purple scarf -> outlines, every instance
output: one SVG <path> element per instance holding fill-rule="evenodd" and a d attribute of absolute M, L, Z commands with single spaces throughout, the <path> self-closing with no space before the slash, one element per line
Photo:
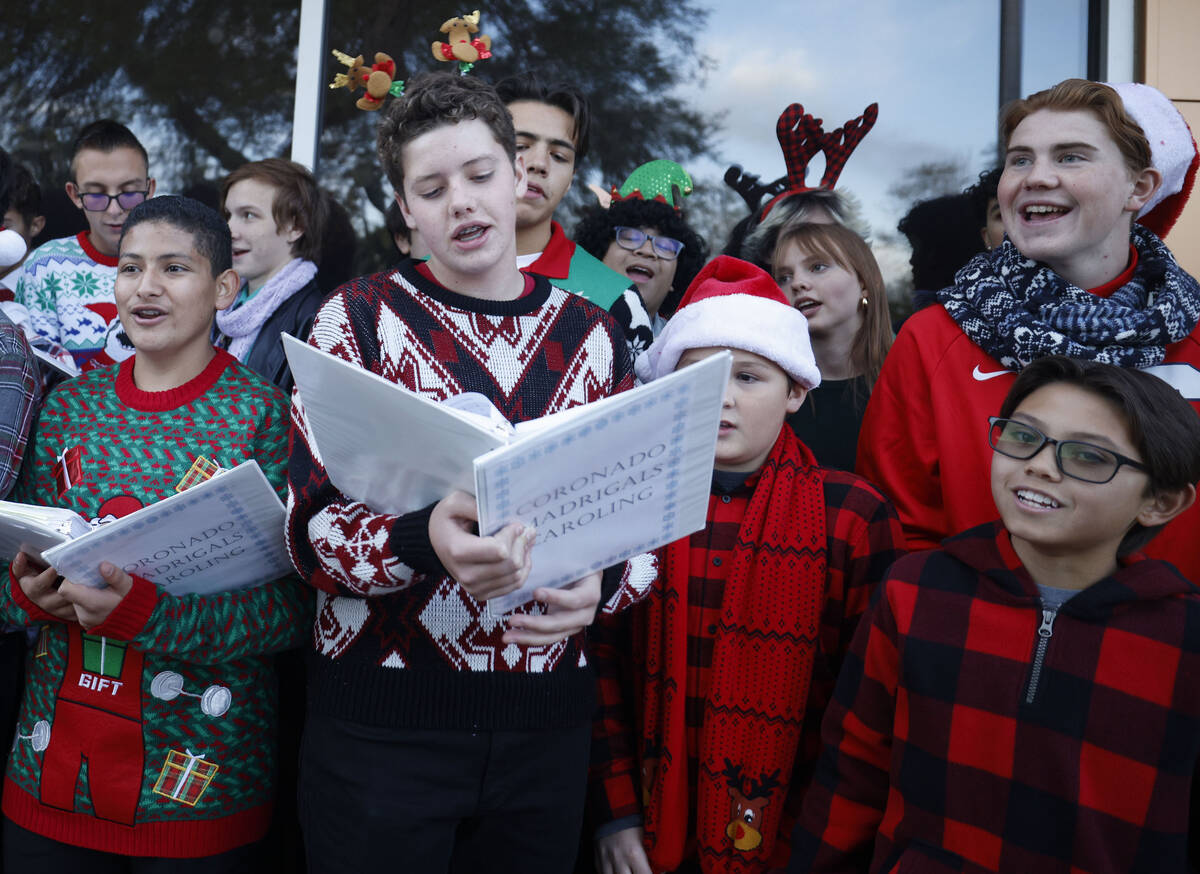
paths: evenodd
<path fill-rule="evenodd" d="M 251 298 L 235 308 L 217 311 L 216 322 L 220 332 L 232 340 L 227 350 L 239 361 L 245 361 L 265 321 L 285 302 L 315 277 L 318 267 L 312 262 L 296 257 L 283 267 Z"/>

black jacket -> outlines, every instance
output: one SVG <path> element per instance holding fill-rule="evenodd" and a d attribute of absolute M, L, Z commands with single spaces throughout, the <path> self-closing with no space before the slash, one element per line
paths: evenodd
<path fill-rule="evenodd" d="M 314 278 L 279 306 L 265 321 L 248 355 L 242 363 L 290 395 L 293 383 L 280 337 L 285 331 L 301 340 L 307 340 L 317 311 L 325 296 Z M 215 344 L 227 349 L 232 339 L 217 330 Z"/>

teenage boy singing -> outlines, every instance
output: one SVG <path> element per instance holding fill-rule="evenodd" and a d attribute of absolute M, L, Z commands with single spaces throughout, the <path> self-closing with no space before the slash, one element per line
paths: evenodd
<path fill-rule="evenodd" d="M 513 118 L 518 153 L 523 158 L 528 182 L 516 205 L 516 239 L 517 265 L 523 270 L 548 277 L 554 287 L 575 293 L 609 311 L 620 325 L 635 357 L 645 350 L 653 340 L 650 318 L 636 285 L 568 238 L 559 223 L 552 218 L 571 186 L 579 163 L 587 155 L 591 115 L 587 99 L 579 89 L 568 83 L 548 84 L 533 72 L 524 72 L 501 80 L 495 86 Z"/>
<path fill-rule="evenodd" d="M 592 621 L 603 590 L 598 572 L 562 590 L 538 590 L 537 601 L 502 619 L 488 612 L 486 600 L 519 586 L 528 573 L 532 533 L 513 523 L 492 537 L 477 536 L 475 500 L 459 491 L 423 510 L 399 516 L 379 513 L 333 488 L 311 439 L 300 398 L 294 397 L 288 533 L 295 565 L 319 593 L 299 800 L 310 870 L 357 872 L 392 868 L 399 853 L 406 871 L 569 872 L 577 851 L 595 690 L 580 631 Z M 405 219 L 430 249 L 428 262 L 406 261 L 386 273 L 360 278 L 337 289 L 319 310 L 309 343 L 436 400 L 471 390 L 483 393 L 513 422 L 603 398 L 633 385 L 629 354 L 617 325 L 605 311 L 515 267 L 515 204 L 527 185 L 509 114 L 493 89 L 475 78 L 433 74 L 417 78 L 382 114 L 377 148 Z M 625 566 L 624 583 L 650 584 L 653 562 L 647 557 Z M 614 592 L 623 575 L 606 573 L 605 593 Z"/>
<path fill-rule="evenodd" d="M 220 595 L 174 597 L 106 562 L 99 566 L 107 588 L 79 585 L 19 554 L 12 562 L 0 591 L 0 620 L 41 630 L 26 664 L 25 694 L 3 790 L 4 871 L 240 872 L 258 870 L 257 846 L 271 819 L 275 765 L 275 677 L 270 652 L 300 645 L 311 613 L 311 593 L 294 577 Z M 285 482 L 287 411 L 284 395 L 210 343 L 214 313 L 232 302 L 239 284 L 231 265 L 230 231 L 216 212 L 187 198 L 164 197 L 142 203 L 124 222 L 115 292 L 118 310 L 137 353 L 119 365 L 95 369 L 58 387 L 49 397 L 37 423 L 32 457 L 23 467 L 13 500 L 70 509 L 97 523 L 169 497 L 200 455 L 227 468 L 253 458 L 281 493 Z"/>

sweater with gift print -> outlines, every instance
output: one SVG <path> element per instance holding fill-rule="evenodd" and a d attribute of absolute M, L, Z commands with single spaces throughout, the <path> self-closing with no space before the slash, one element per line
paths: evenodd
<path fill-rule="evenodd" d="M 60 842 L 123 855 L 193 857 L 220 853 L 262 837 L 270 820 L 275 768 L 275 679 L 269 653 L 300 644 L 311 620 L 311 595 L 294 577 L 220 595 L 172 597 L 134 573 L 134 586 L 103 623 L 88 631 L 41 611 L 6 573 L 0 596 L 0 616 L 5 622 L 41 628 L 27 661 L 26 687 L 3 794 L 3 813 L 20 827 Z M 200 455 L 228 468 L 253 458 L 281 493 L 285 476 L 287 423 L 283 394 L 219 350 L 208 367 L 192 381 L 167 392 L 144 392 L 133 382 L 134 358 L 65 383 L 49 396 L 36 430 L 31 457 L 23 469 L 12 499 L 28 503 L 68 508 L 95 522 L 116 518 L 170 496 Z"/>

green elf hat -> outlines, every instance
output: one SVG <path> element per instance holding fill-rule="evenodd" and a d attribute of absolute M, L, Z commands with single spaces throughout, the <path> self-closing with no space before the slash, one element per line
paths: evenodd
<path fill-rule="evenodd" d="M 619 189 L 615 185 L 611 190 L 611 201 L 617 201 L 633 199 L 658 201 L 670 206 L 678 212 L 681 210 L 682 200 L 694 190 L 693 182 L 689 174 L 678 164 L 670 160 L 658 159 L 645 163 L 634 170 Z"/>

